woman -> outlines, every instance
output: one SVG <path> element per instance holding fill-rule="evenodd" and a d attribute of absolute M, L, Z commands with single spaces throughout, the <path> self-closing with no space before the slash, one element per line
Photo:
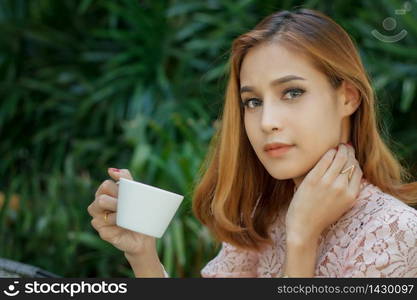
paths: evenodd
<path fill-rule="evenodd" d="M 268 16 L 249 32 L 238 37 L 232 44 L 229 79 L 220 126 L 212 141 L 201 179 L 195 189 L 193 200 L 193 213 L 222 244 L 220 251 L 200 272 L 204 277 L 417 277 L 417 211 L 411 206 L 417 203 L 417 183 L 404 183 L 411 177 L 402 167 L 380 137 L 374 105 L 373 91 L 355 46 L 346 32 L 331 19 L 316 11 L 301 9 L 293 12 L 283 11 Z M 115 225 L 117 185 L 110 179 L 98 188 L 95 201 L 87 209 L 93 217 L 92 224 L 102 237 L 123 251 L 137 277 L 168 277 L 156 254 L 155 240 L 148 236 L 127 231 Z M 131 178 L 128 170 L 113 170 L 108 173 L 115 181 L 122 177 Z"/>

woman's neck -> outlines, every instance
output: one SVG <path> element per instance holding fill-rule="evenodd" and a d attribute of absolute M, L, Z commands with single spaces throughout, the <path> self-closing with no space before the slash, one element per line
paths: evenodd
<path fill-rule="evenodd" d="M 294 178 L 292 179 L 295 185 L 295 189 L 299 188 L 298 187 L 304 179 L 306 177 L 304 176 L 299 176 L 301 177 Z"/>

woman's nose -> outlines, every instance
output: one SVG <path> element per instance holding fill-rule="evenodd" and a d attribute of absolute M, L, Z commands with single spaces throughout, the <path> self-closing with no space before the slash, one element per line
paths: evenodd
<path fill-rule="evenodd" d="M 280 120 L 283 119 L 278 115 L 280 114 L 276 112 L 271 109 L 265 109 L 263 112 L 261 122 L 261 129 L 265 132 L 270 132 L 277 129 L 281 129 L 282 128 L 282 124 Z"/>

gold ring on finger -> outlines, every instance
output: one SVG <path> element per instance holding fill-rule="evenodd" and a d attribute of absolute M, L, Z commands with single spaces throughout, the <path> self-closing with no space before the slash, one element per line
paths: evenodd
<path fill-rule="evenodd" d="M 108 218 L 109 212 L 105 212 L 104 216 L 104 220 L 107 225 L 108 222 Z"/>
<path fill-rule="evenodd" d="M 351 179 L 353 175 L 353 173 L 355 169 L 355 165 L 351 165 L 351 166 L 342 171 L 341 174 L 343 174 L 349 171 L 348 179 L 351 180 Z"/>

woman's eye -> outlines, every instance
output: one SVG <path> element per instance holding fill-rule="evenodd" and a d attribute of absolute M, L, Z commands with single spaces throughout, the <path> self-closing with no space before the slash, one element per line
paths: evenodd
<path fill-rule="evenodd" d="M 299 97 L 306 92 L 304 90 L 300 88 L 288 88 L 290 89 L 286 89 L 283 93 L 284 96 L 283 99 L 294 99 Z M 256 98 L 251 98 L 244 101 L 243 102 L 244 107 L 246 107 L 249 109 L 253 109 L 258 106 L 263 101 L 261 101 Z"/>
<path fill-rule="evenodd" d="M 305 91 L 305 90 L 298 88 L 291 88 L 289 89 L 288 89 L 283 92 L 284 96 L 284 99 L 293 99 L 298 97 L 302 95 Z"/>
<path fill-rule="evenodd" d="M 245 106 L 249 108 L 252 108 L 257 107 L 250 104 L 253 103 L 255 103 L 252 101 L 259 102 L 258 99 L 254 98 L 250 98 L 250 99 L 245 100 L 243 104 Z"/>

